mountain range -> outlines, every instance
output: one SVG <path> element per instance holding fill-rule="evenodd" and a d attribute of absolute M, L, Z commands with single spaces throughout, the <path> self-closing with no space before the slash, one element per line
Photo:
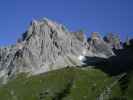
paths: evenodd
<path fill-rule="evenodd" d="M 23 80 L 23 73 L 25 77 L 31 77 L 27 81 L 32 83 L 31 79 L 35 80 L 37 83 L 37 79 L 34 79 L 34 77 L 38 77 L 39 82 L 41 80 L 45 82 L 45 91 L 48 85 L 50 89 L 52 85 L 56 87 L 57 82 L 50 78 L 55 77 L 58 81 L 61 80 L 65 85 L 64 85 L 60 91 L 60 87 L 57 88 L 58 92 L 52 95 L 47 96 L 53 99 L 48 99 L 41 97 L 37 99 L 31 99 L 32 95 L 29 95 L 28 99 L 25 98 L 17 95 L 14 95 L 14 90 L 10 90 L 10 95 L 3 95 L 3 98 L 10 97 L 11 95 L 12 99 L 1 99 L 3 100 L 90 100 L 89 94 L 83 99 L 76 99 L 69 92 L 74 84 L 79 85 L 77 78 L 82 78 L 81 83 L 87 80 L 91 82 L 93 80 L 92 76 L 97 77 L 93 85 L 96 84 L 99 86 L 91 86 L 91 88 L 101 88 L 99 89 L 105 88 L 105 91 L 101 92 L 98 90 L 94 91 L 92 100 L 132 100 L 133 96 L 129 97 L 127 93 L 123 90 L 119 90 L 124 88 L 122 87 L 121 89 L 121 82 L 126 82 L 122 84 L 122 86 L 126 84 L 126 89 L 128 89 L 128 80 L 131 75 L 133 67 L 133 39 L 125 41 L 127 42 L 122 42 L 117 34 L 113 33 L 109 33 L 106 37 L 102 37 L 99 32 L 92 32 L 91 36 L 88 39 L 82 31 L 76 32 L 70 32 L 65 26 L 54 21 L 52 21 L 46 18 L 39 20 L 34 20 L 30 23 L 29 27 L 22 35 L 17 41 L 16 45 L 12 45 L 5 47 L 0 47 L 0 85 L 1 83 L 0 98 L 1 98 L 1 94 L 6 93 L 1 91 L 8 91 L 4 89 L 6 86 L 10 88 L 10 84 L 17 84 L 18 81 L 18 86 Z M 103 84 L 97 81 L 100 79 L 99 75 L 101 75 L 101 81 L 105 79 L 109 80 Z M 57 77 L 58 73 L 64 77 L 63 81 L 58 75 Z M 50 85 L 46 84 L 45 80 L 51 82 Z M 120 91 L 121 94 L 115 95 L 116 91 Z M 107 86 L 111 83 L 112 84 L 116 84 L 116 87 L 112 85 Z M 85 87 L 81 85 L 79 88 L 83 87 L 83 92 Z M 69 98 L 69 94 L 75 99 Z M 107 94 L 103 92 L 108 92 L 112 94 Z M 110 92 L 106 89 L 110 88 Z M 123 91 L 125 96 L 122 96 Z M 68 99 L 63 99 L 67 97 L 68 96 Z M 55 76 L 52 75 L 52 73 L 55 74 Z M 22 80 L 20 79 L 22 74 Z M 81 77 L 85 75 L 87 77 Z M 16 90 L 18 88 L 15 85 Z M 43 93 L 39 94 L 43 96 Z M 116 99 L 110 99 L 114 97 Z M 77 72 L 79 74 L 77 77 Z M 72 83 L 76 81 L 77 83 Z M 43 74 L 44 76 L 44 81 L 43 78 Z M 21 85 L 19 88 L 22 88 Z M 25 90 L 29 88 L 27 87 Z M 66 74 L 71 74 L 69 75 Z M 78 93 L 77 96 L 78 98 Z"/>

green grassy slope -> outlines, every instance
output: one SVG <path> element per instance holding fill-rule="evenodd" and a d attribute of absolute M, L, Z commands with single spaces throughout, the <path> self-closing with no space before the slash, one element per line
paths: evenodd
<path fill-rule="evenodd" d="M 0 87 L 0 100 L 97 100 L 98 97 L 102 97 L 100 96 L 105 93 L 103 92 L 108 89 L 107 88 L 108 86 L 109 88 L 114 81 L 115 83 L 115 79 L 111 77 L 108 76 L 108 75 L 101 71 L 96 69 L 88 69 L 84 70 L 79 68 L 65 68 L 63 69 L 62 69 L 39 75 L 35 76 L 28 77 L 24 74 L 21 74 L 19 75 L 14 79 L 8 82 L 7 84 Z M 122 93 L 119 84 L 117 83 L 112 87 L 110 92 L 105 94 L 109 94 L 104 98 L 108 98 L 110 100 L 121 100 L 120 97 L 122 97 Z M 132 93 L 133 93 L 133 89 L 129 88 L 129 93 Z M 133 100 L 133 97 L 131 96 L 130 95 L 130 100 Z M 126 94 L 127 96 L 128 94 L 128 93 Z"/>
<path fill-rule="evenodd" d="M 125 93 L 128 99 L 129 100 L 133 100 L 133 72 L 129 74 L 128 75 L 128 83 Z"/>

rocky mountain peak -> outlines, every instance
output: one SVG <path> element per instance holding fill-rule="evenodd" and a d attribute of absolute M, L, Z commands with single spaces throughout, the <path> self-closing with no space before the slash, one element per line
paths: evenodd
<path fill-rule="evenodd" d="M 88 53 L 89 52 L 88 56 L 91 55 L 92 57 L 96 57 L 107 58 L 113 56 L 114 54 L 111 47 L 109 46 L 111 45 L 109 45 L 105 42 L 100 34 L 101 33 L 96 32 L 92 32 L 91 36 L 88 40 L 88 51 L 89 49 Z"/>
<path fill-rule="evenodd" d="M 29 38 L 30 38 L 31 35 L 36 35 L 34 34 L 38 35 L 43 34 L 41 33 L 45 34 L 47 30 L 48 31 L 54 31 L 58 33 L 58 35 L 62 35 L 62 31 L 66 31 L 67 33 L 67 29 L 65 28 L 66 27 L 61 24 L 57 24 L 59 23 L 50 20 L 46 18 L 44 18 L 40 20 L 32 20 L 30 25 L 27 31 L 24 33 L 22 38 L 24 39 L 22 40 L 25 40 Z"/>
<path fill-rule="evenodd" d="M 117 49 L 122 49 L 122 46 L 120 37 L 118 33 L 108 33 L 107 36 L 104 37 L 104 39 L 112 48 Z"/>
<path fill-rule="evenodd" d="M 4 74 L 1 75 L 1 77 L 6 76 L 11 76 L 17 73 L 24 72 L 29 72 L 33 74 L 37 74 L 65 67 L 70 66 L 75 66 L 80 65 L 82 64 L 79 58 L 79 56 L 83 55 L 83 51 L 86 49 L 84 45 L 86 41 L 86 39 L 83 33 L 79 32 L 70 32 L 61 24 L 57 24 L 59 23 L 50 20 L 46 18 L 45 18 L 41 20 L 33 20 L 30 25 L 27 31 L 23 34 L 21 39 L 19 39 L 15 46 L 11 48 L 12 47 L 8 47 L 4 50 L 5 49 L 0 50 L 1 52 L 0 56 L 2 60 L 0 62 L 0 66 L 1 72 L 2 70 Z"/>
<path fill-rule="evenodd" d="M 30 24 L 29 28 L 27 30 L 18 41 L 15 45 L 3 48 L 0 48 L 0 79 L 5 80 L 10 78 L 18 73 L 25 72 L 27 72 L 33 75 L 34 74 L 38 74 L 46 72 L 53 70 L 62 68 L 70 66 L 74 67 L 77 66 L 82 66 L 85 58 L 85 56 L 94 57 L 98 57 L 107 58 L 114 55 L 114 54 L 111 47 L 102 39 L 101 35 L 97 32 L 93 32 L 88 43 L 86 37 L 83 32 L 79 31 L 80 32 L 70 32 L 65 26 L 54 21 L 50 20 L 46 18 L 44 18 L 40 20 L 33 20 Z"/>
<path fill-rule="evenodd" d="M 92 40 L 98 40 L 96 41 L 102 40 L 102 38 L 99 32 L 92 32 L 91 37 Z"/>

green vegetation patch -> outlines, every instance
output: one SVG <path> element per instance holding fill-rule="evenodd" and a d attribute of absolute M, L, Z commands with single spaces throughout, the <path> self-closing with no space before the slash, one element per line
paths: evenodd
<path fill-rule="evenodd" d="M 115 81 L 114 79 L 103 72 L 97 69 L 91 69 L 71 68 L 65 68 L 59 70 L 53 71 L 43 74 L 35 76 L 27 77 L 27 75 L 25 74 L 21 74 L 19 75 L 14 79 L 8 82 L 7 84 L 0 87 L 0 100 L 95 100 L 101 96 L 101 95 L 107 88 L 109 86 Z M 120 89 L 118 84 L 116 84 L 113 88 L 112 87 L 109 95 L 108 93 L 108 97 L 112 98 L 116 96 L 120 96 L 121 94 Z"/>

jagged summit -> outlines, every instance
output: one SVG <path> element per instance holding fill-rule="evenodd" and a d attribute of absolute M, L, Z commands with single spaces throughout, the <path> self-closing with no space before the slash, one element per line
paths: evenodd
<path fill-rule="evenodd" d="M 117 49 L 122 49 L 123 48 L 122 43 L 120 37 L 118 33 L 108 33 L 107 36 L 104 37 L 104 40 L 113 48 L 119 50 Z"/>
<path fill-rule="evenodd" d="M 56 22 L 50 20 L 46 18 L 44 18 L 40 20 L 35 20 L 35 19 L 31 21 L 31 23 L 27 31 L 24 33 L 22 39 L 23 37 L 23 40 L 27 39 L 32 35 L 36 34 L 40 34 L 42 32 L 47 28 L 50 28 L 50 31 L 54 30 L 58 31 L 56 30 L 61 31 L 61 30 L 64 31 L 68 32 L 68 31 L 65 27 L 64 25 L 63 27 L 63 25 Z"/>
<path fill-rule="evenodd" d="M 90 55 L 94 57 L 95 56 L 96 57 L 107 58 L 115 55 L 113 51 L 112 50 L 111 46 L 106 42 L 105 42 L 99 32 L 92 32 L 91 36 L 88 40 L 88 47 L 89 51 L 88 52 L 88 56 L 90 56 Z"/>

